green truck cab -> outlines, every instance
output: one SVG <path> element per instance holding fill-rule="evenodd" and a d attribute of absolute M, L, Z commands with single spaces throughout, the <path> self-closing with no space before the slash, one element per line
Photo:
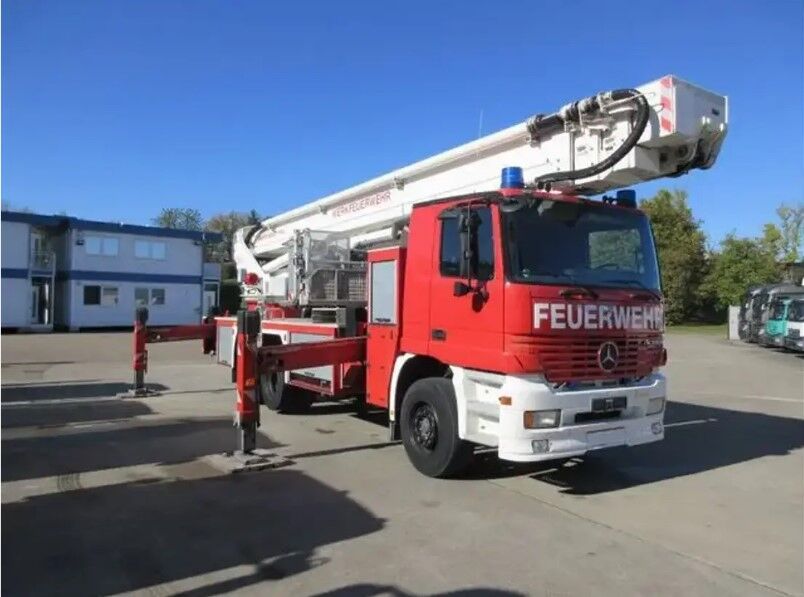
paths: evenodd
<path fill-rule="evenodd" d="M 785 348 L 799 352 L 804 352 L 804 298 L 794 298 L 788 306 L 787 317 L 787 326 L 784 341 Z"/>
<path fill-rule="evenodd" d="M 764 346 L 775 347 L 783 347 L 787 329 L 787 320 L 788 308 L 792 300 L 791 298 L 776 298 L 771 301 L 768 310 L 768 318 L 765 324 L 765 333 L 761 337 L 761 342 Z"/>

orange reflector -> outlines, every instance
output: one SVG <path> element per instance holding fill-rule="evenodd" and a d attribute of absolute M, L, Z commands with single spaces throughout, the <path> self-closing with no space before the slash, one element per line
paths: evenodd
<path fill-rule="evenodd" d="M 510 406 L 512 403 L 512 398 L 509 396 L 501 396 L 500 395 L 499 400 L 500 405 L 506 406 Z"/>

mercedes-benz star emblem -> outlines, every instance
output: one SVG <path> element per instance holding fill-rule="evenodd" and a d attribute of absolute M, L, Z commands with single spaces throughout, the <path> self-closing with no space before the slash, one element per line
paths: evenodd
<path fill-rule="evenodd" d="M 618 363 L 619 353 L 617 346 L 614 342 L 609 341 L 601 344 L 597 354 L 599 367 L 608 373 L 614 370 Z"/>

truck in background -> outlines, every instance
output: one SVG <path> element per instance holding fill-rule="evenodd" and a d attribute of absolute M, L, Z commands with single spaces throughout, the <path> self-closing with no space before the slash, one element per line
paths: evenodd
<path fill-rule="evenodd" d="M 787 324 L 788 309 L 792 299 L 785 297 L 775 299 L 769 304 L 768 311 L 768 319 L 765 326 L 765 333 L 762 337 L 762 345 L 766 347 L 783 347 L 786 334 Z"/>
<path fill-rule="evenodd" d="M 778 299 L 788 298 L 804 292 L 804 287 L 787 283 L 762 286 L 751 298 L 748 313 L 748 331 L 747 342 L 766 344 L 765 336 L 767 332 L 766 326 L 769 318 L 771 305 Z"/>
<path fill-rule="evenodd" d="M 804 295 L 791 300 L 787 310 L 787 323 L 786 332 L 784 338 L 784 348 L 798 352 L 804 352 Z"/>

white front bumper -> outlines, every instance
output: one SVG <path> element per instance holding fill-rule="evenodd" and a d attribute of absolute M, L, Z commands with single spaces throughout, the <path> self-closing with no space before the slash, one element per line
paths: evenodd
<path fill-rule="evenodd" d="M 650 398 L 666 398 L 666 380 L 662 374 L 656 373 L 634 384 L 618 386 L 557 391 L 540 376 L 499 376 L 496 384 L 491 376 L 464 370 L 454 378 L 459 408 L 460 437 L 487 445 L 496 445 L 500 459 L 522 462 L 541 461 L 579 456 L 593 450 L 619 446 L 633 446 L 661 440 L 664 436 L 663 411 L 653 415 L 646 415 Z M 591 412 L 593 398 L 626 397 L 626 407 L 618 418 L 576 423 L 576 415 Z M 561 421 L 559 427 L 539 430 L 524 428 L 524 411 L 561 409 Z M 511 404 L 506 406 L 499 405 L 499 396 L 511 397 Z"/>

